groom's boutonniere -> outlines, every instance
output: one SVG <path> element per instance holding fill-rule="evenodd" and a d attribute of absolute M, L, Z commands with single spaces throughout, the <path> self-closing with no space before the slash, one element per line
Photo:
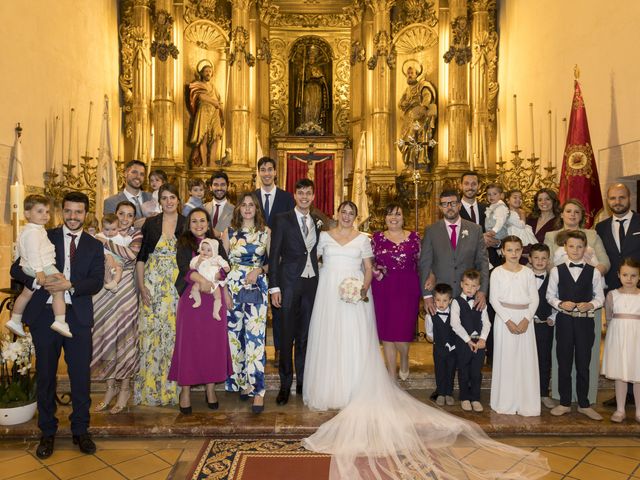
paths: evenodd
<path fill-rule="evenodd" d="M 467 229 L 461 231 L 461 239 L 463 239 L 468 236 L 469 233 Z"/>
<path fill-rule="evenodd" d="M 317 229 L 320 230 L 321 230 L 323 225 L 323 221 L 319 218 L 318 218 L 315 223 Z"/>

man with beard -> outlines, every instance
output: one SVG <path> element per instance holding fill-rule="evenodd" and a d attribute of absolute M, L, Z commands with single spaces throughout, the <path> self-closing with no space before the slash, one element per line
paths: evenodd
<path fill-rule="evenodd" d="M 611 263 L 611 267 L 605 276 L 606 287 L 605 296 L 609 291 L 619 288 L 621 284 L 618 273 L 621 262 L 626 258 L 632 258 L 640 261 L 640 215 L 630 209 L 630 192 L 627 186 L 621 183 L 617 183 L 608 188 L 606 196 L 607 204 L 612 216 L 598 223 L 595 228 L 602 241 L 608 257 Z M 633 391 L 632 384 L 629 384 L 627 395 L 627 402 L 633 402 Z M 616 406 L 616 399 L 614 397 L 604 402 L 605 406 Z"/>
<path fill-rule="evenodd" d="M 146 177 L 146 164 L 139 160 L 131 160 L 125 166 L 125 188 L 120 192 L 104 200 L 103 209 L 103 214 L 110 214 L 114 213 L 118 204 L 123 201 L 129 201 L 135 206 L 136 212 L 136 219 L 140 219 L 144 216 L 141 207 L 142 204 L 153 199 L 152 194 L 141 190 Z"/>
<path fill-rule="evenodd" d="M 209 213 L 211 220 L 211 225 L 214 230 L 214 234 L 215 238 L 220 239 L 223 233 L 230 225 L 234 209 L 234 205 L 229 202 L 227 198 L 227 194 L 229 183 L 228 175 L 223 171 L 217 171 L 212 174 L 210 181 L 210 187 L 213 197 L 212 201 L 208 202 L 204 205 L 204 209 Z"/>
<path fill-rule="evenodd" d="M 57 269 L 61 274 L 48 276 L 41 286 L 36 280 L 23 272 L 18 259 L 11 268 L 11 276 L 28 288 L 35 290 L 32 298 L 24 311 L 23 319 L 30 328 L 36 355 L 38 426 L 42 434 L 36 453 L 38 458 L 45 459 L 53 454 L 58 422 L 56 415 L 56 377 L 60 355 L 63 348 L 71 387 L 71 403 L 72 409 L 70 417 L 73 443 L 78 445 L 81 452 L 92 455 L 97 449 L 88 432 L 90 417 L 90 363 L 92 356 L 93 296 L 102 289 L 104 276 L 104 249 L 101 243 L 82 230 L 89 207 L 89 199 L 84 193 L 71 191 L 64 196 L 62 204 L 63 227 L 48 230 L 47 236 L 55 248 Z M 68 339 L 50 328 L 55 318 L 51 306 L 51 294 L 55 292 L 64 292 L 66 307 L 66 320 L 74 337 Z"/>

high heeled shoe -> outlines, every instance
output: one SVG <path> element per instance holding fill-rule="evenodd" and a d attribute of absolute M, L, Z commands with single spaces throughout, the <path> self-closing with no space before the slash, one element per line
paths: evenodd
<path fill-rule="evenodd" d="M 128 403 L 131 393 L 130 389 L 123 390 L 125 389 L 121 390 L 116 403 L 114 407 L 110 411 L 111 414 L 115 415 L 120 413 L 128 407 Z"/>
<path fill-rule="evenodd" d="M 211 402 L 210 403 L 209 398 L 207 393 L 205 389 L 205 398 L 208 408 L 212 410 L 217 410 L 219 407 L 219 402 L 217 399 L 215 402 Z"/>
<path fill-rule="evenodd" d="M 254 403 L 252 406 L 252 412 L 255 414 L 259 414 L 263 412 L 264 410 L 264 398 L 257 395 L 254 398 Z M 257 398 L 261 398 L 263 402 L 263 404 L 261 405 L 256 405 L 255 402 Z"/>
<path fill-rule="evenodd" d="M 186 415 L 188 415 L 192 414 L 192 408 L 191 406 L 185 407 L 179 406 L 180 413 Z"/>
<path fill-rule="evenodd" d="M 95 412 L 99 412 L 103 411 L 109 407 L 114 398 L 118 395 L 119 391 L 118 387 L 114 384 L 112 385 L 108 385 L 105 394 L 104 398 L 98 403 L 94 409 Z"/>
<path fill-rule="evenodd" d="M 400 379 L 404 381 L 406 381 L 409 377 L 410 372 L 408 368 L 406 371 L 400 370 L 399 370 L 398 374 Z"/>

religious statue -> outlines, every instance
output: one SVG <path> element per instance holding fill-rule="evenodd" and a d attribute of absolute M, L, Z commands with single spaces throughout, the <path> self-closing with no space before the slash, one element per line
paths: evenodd
<path fill-rule="evenodd" d="M 199 62 L 197 66 L 198 79 L 188 84 L 188 107 L 192 116 L 191 131 L 189 138 L 189 143 L 193 147 L 190 158 L 192 167 L 209 167 L 213 165 L 217 151 L 221 146 L 221 141 L 223 133 L 224 121 L 221 98 L 215 86 L 211 80 L 213 75 L 213 64 L 206 59 Z"/>
<path fill-rule="evenodd" d="M 319 59 L 319 51 L 317 45 L 304 46 L 305 51 L 302 58 L 302 68 L 297 81 L 295 105 L 299 120 L 295 131 L 296 135 L 324 135 L 327 130 L 327 123 L 330 107 L 330 92 L 322 62 Z"/>
<path fill-rule="evenodd" d="M 437 115 L 436 90 L 434 86 L 428 81 L 420 78 L 423 72 L 422 65 L 418 72 L 414 65 L 409 65 L 404 73 L 407 79 L 407 86 L 399 102 L 399 107 L 403 113 L 403 118 L 401 138 L 398 143 L 398 147 L 402 154 L 403 160 L 407 167 L 414 166 L 414 160 L 416 165 L 429 165 L 429 148 L 435 147 L 434 132 Z"/>

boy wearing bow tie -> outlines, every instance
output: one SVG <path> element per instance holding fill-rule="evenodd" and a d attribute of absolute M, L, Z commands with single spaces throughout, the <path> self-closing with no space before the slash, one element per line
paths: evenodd
<path fill-rule="evenodd" d="M 587 246 L 587 239 L 584 232 L 577 230 L 566 231 L 564 248 L 567 253 L 567 261 L 553 268 L 550 273 L 546 297 L 550 305 L 557 310 L 556 323 L 556 337 L 557 345 L 556 352 L 558 364 L 558 380 L 560 399 L 560 404 L 552 409 L 550 414 L 558 416 L 571 412 L 572 385 L 571 371 L 574 360 L 576 367 L 576 392 L 578 400 L 578 412 L 594 420 L 603 420 L 601 416 L 591 407 L 588 398 L 591 351 L 595 339 L 594 328 L 594 311 L 603 306 L 604 298 L 602 277 L 599 271 L 585 261 L 585 253 Z"/>
<path fill-rule="evenodd" d="M 427 340 L 433 343 L 433 354 L 436 383 L 436 404 L 440 406 L 447 405 L 454 405 L 453 391 L 456 363 L 455 338 L 456 336 L 451 327 L 450 316 L 450 307 L 453 292 L 452 287 L 447 284 L 441 283 L 434 287 L 434 300 L 437 312 L 433 315 L 427 314 L 426 319 Z"/>
<path fill-rule="evenodd" d="M 482 377 L 481 371 L 485 356 L 486 340 L 489 334 L 491 326 L 488 316 L 486 307 L 479 311 L 475 309 L 475 296 L 480 288 L 481 273 L 473 268 L 463 272 L 461 283 L 462 294 L 452 301 L 450 319 L 451 327 L 455 333 L 457 367 L 460 392 L 461 408 L 465 411 L 483 412 L 483 407 L 480 401 L 480 392 Z"/>
<path fill-rule="evenodd" d="M 538 289 L 539 301 L 534 320 L 535 335 L 538 358 L 541 402 L 545 407 L 551 409 L 557 405 L 549 396 L 549 389 L 551 374 L 553 337 L 556 313 L 546 299 L 546 295 L 549 282 L 549 276 L 548 271 L 550 255 L 550 250 L 548 246 L 538 242 L 531 247 L 529 260 L 536 279 Z"/>

